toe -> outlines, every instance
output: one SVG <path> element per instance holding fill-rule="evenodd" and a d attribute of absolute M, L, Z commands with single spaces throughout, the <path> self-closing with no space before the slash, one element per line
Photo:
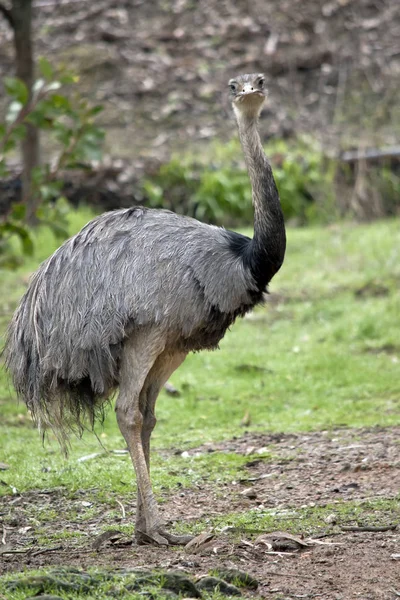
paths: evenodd
<path fill-rule="evenodd" d="M 162 536 L 166 538 L 171 545 L 185 545 L 190 542 L 193 538 L 193 536 L 191 535 L 177 535 L 162 531 Z"/>
<path fill-rule="evenodd" d="M 135 537 L 138 544 L 140 545 L 157 544 L 155 545 L 165 546 L 169 545 L 168 539 L 162 534 L 157 531 L 146 532 L 135 530 Z"/>

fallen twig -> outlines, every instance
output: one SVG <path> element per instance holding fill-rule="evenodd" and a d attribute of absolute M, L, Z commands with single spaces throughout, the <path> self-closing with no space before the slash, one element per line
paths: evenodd
<path fill-rule="evenodd" d="M 314 579 L 315 578 L 302 575 L 291 573 L 287 573 L 267 571 L 263 571 L 263 574 L 273 576 L 279 576 L 286 577 L 297 578 L 305 580 L 314 581 Z"/>
<path fill-rule="evenodd" d="M 396 530 L 397 526 L 397 524 L 391 524 L 393 525 L 383 526 L 341 526 L 341 530 L 343 531 L 354 532 L 384 532 L 389 531 Z"/>
<path fill-rule="evenodd" d="M 30 553 L 32 549 L 30 548 L 31 549 L 22 550 L 24 549 L 16 550 L 12 550 L 0 551 L 0 554 L 3 555 L 21 554 L 25 554 Z"/>
<path fill-rule="evenodd" d="M 32 557 L 38 556 L 39 555 L 45 553 L 61 550 L 63 549 L 63 546 L 59 545 L 51 548 L 46 548 L 40 549 L 32 554 Z"/>
<path fill-rule="evenodd" d="M 298 554 L 298 552 L 290 552 L 278 551 L 274 551 L 270 550 L 272 551 L 266 551 L 265 554 L 270 555 L 276 555 L 280 557 L 280 558 L 287 557 L 297 556 Z"/>
<path fill-rule="evenodd" d="M 125 509 L 122 503 L 117 499 L 116 500 L 116 501 L 119 505 L 121 508 L 122 513 L 122 517 L 124 520 L 126 516 Z"/>

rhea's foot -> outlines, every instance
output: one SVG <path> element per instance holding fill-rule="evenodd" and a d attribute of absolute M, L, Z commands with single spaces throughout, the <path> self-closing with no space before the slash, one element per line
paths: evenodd
<path fill-rule="evenodd" d="M 191 541 L 194 536 L 190 535 L 180 535 L 172 534 L 166 531 L 162 528 L 154 529 L 146 532 L 135 528 L 135 536 L 136 540 L 139 545 L 152 544 L 161 546 L 176 545 L 185 545 Z"/>

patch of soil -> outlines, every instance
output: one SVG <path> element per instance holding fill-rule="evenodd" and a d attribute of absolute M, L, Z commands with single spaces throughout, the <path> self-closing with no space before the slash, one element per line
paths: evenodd
<path fill-rule="evenodd" d="M 311 544 L 296 550 L 275 552 L 260 531 L 216 531 L 214 538 L 190 550 L 138 546 L 122 533 L 111 535 L 95 551 L 93 544 L 106 526 L 117 530 L 120 525 L 134 520 L 134 503 L 124 507 L 127 517 L 116 517 L 115 509 L 100 503 L 90 518 L 83 518 L 89 495 L 87 491 L 70 496 L 62 489 L 34 491 L 13 497 L 0 498 L 0 515 L 3 526 L 3 543 L 0 547 L 0 572 L 12 572 L 52 565 L 117 568 L 122 567 L 180 569 L 198 578 L 214 568 L 238 568 L 251 574 L 260 581 L 259 590 L 245 594 L 268 598 L 323 598 L 327 600 L 352 600 L 356 598 L 384 600 L 397 598 L 400 591 L 400 532 L 397 528 L 386 531 L 343 531 L 339 525 L 358 525 L 352 522 L 334 524 L 334 517 L 324 528 L 311 532 Z M 194 520 L 221 516 L 250 509 L 284 511 L 333 505 L 333 514 L 335 502 L 398 498 L 400 486 L 400 427 L 365 430 L 340 430 L 303 434 L 263 434 L 247 433 L 239 438 L 194 449 L 192 454 L 216 451 L 235 452 L 250 456 L 245 473 L 240 481 L 217 485 L 207 484 L 171 494 L 162 506 L 165 519 L 171 523 L 177 518 L 189 524 Z M 36 534 L 37 525 L 31 517 L 33 504 L 53 514 L 46 524 L 40 523 L 40 532 L 54 538 L 50 545 L 41 547 Z M 382 526 L 395 525 L 400 522 L 400 508 L 385 514 L 370 515 L 369 524 Z M 81 536 L 55 540 L 54 532 L 78 532 Z M 65 516 L 73 512 L 75 516 L 67 521 Z M 272 458 L 263 459 L 267 453 L 272 453 Z"/>
<path fill-rule="evenodd" d="M 238 452 L 249 456 L 248 468 L 251 474 L 250 478 L 244 484 L 250 483 L 257 498 L 266 507 L 283 508 L 289 506 L 298 507 L 313 504 L 323 505 L 338 500 L 357 500 L 373 497 L 391 498 L 400 492 L 400 427 L 366 430 L 347 429 L 304 434 L 276 434 L 268 435 L 250 433 L 236 440 L 205 446 L 206 450 Z M 272 450 L 274 458 L 270 461 L 254 458 L 254 454 Z"/>

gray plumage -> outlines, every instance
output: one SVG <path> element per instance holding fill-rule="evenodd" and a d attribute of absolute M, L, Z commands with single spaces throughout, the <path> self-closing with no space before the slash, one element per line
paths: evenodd
<path fill-rule="evenodd" d="M 257 129 L 258 117 L 265 99 L 264 79 L 263 75 L 245 75 L 230 81 L 232 101 L 253 192 L 254 216 L 254 239 L 166 211 L 139 207 L 107 213 L 94 219 L 43 263 L 33 277 L 10 325 L 5 348 L 6 364 L 11 373 L 18 396 L 24 400 L 41 428 L 52 427 L 64 447 L 69 429 L 82 430 L 87 415 L 91 424 L 115 389 L 119 387 L 116 409 L 118 424 L 127 443 L 137 475 L 138 491 L 136 534 L 138 541 L 165 544 L 187 542 L 187 536 L 174 536 L 164 530 L 151 487 L 149 474 L 151 433 L 155 425 L 154 407 L 161 387 L 190 351 L 215 348 L 237 316 L 244 314 L 260 301 L 268 283 L 281 266 L 285 250 L 285 229 L 278 194 L 270 166 L 264 154 Z"/>
<path fill-rule="evenodd" d="M 83 409 L 93 421 L 95 407 L 101 407 L 101 399 L 107 399 L 118 384 L 119 361 L 123 341 L 138 328 L 158 325 L 170 342 L 186 351 L 214 348 L 238 313 L 243 313 L 254 305 L 248 291 L 256 291 L 256 286 L 250 273 L 245 270 L 239 258 L 229 250 L 227 231 L 168 211 L 134 208 L 104 214 L 94 219 L 43 263 L 33 277 L 10 326 L 6 350 L 6 363 L 12 374 L 15 387 L 43 428 L 56 419 L 56 432 L 72 425 Z"/>

